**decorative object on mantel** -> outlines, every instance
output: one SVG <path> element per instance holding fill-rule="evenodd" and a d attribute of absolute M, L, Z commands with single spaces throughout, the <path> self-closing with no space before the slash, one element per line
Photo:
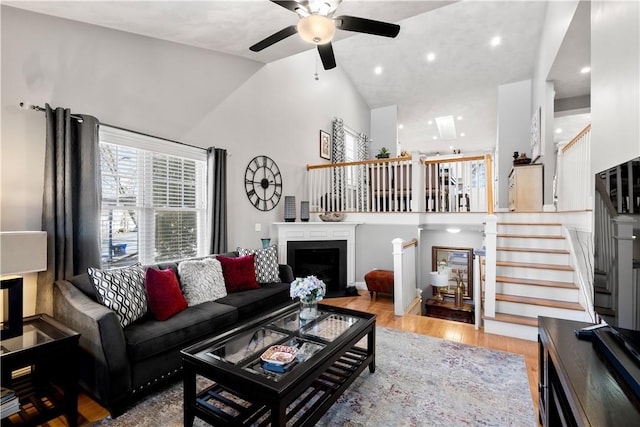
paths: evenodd
<path fill-rule="evenodd" d="M 310 217 L 309 210 L 309 201 L 301 201 L 300 218 L 302 222 L 308 222 Z"/>
<path fill-rule="evenodd" d="M 317 318 L 318 314 L 317 307 L 317 303 L 323 299 L 326 293 L 326 284 L 315 276 L 312 275 L 305 278 L 297 278 L 291 283 L 290 290 L 290 294 L 291 298 L 299 298 L 301 304 L 300 319 L 303 320 L 311 320 Z"/>
<path fill-rule="evenodd" d="M 269 247 L 271 238 L 262 238 L 261 240 L 263 249 L 265 249 Z"/>
<path fill-rule="evenodd" d="M 323 214 L 319 214 L 319 218 L 324 222 L 340 222 L 344 220 L 344 214 L 342 213 L 331 212 L 327 212 Z"/>
<path fill-rule="evenodd" d="M 532 160 L 531 159 L 527 157 L 526 153 L 522 153 L 518 156 L 516 157 L 517 152 L 514 152 L 514 158 L 513 165 L 515 166 L 522 165 L 526 165 L 530 164 Z"/>
<path fill-rule="evenodd" d="M 377 155 L 375 157 L 378 159 L 390 158 L 390 154 L 387 148 L 385 147 L 381 147 Z"/>
<path fill-rule="evenodd" d="M 285 222 L 295 222 L 296 216 L 296 205 L 295 196 L 285 196 L 284 217 Z"/>

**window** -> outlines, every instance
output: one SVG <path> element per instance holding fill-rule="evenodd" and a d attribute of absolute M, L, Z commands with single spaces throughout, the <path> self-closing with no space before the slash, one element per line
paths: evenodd
<path fill-rule="evenodd" d="M 346 127 L 344 128 L 345 132 L 345 162 L 354 162 L 358 160 L 357 155 L 358 135 L 352 130 Z M 352 188 L 355 186 L 354 169 L 353 167 L 347 167 L 346 170 L 345 182 L 348 188 Z"/>
<path fill-rule="evenodd" d="M 206 185 L 206 151 L 199 149 L 111 127 L 100 126 L 100 158 L 102 181 L 101 242 L 103 267 L 125 266 L 138 262 L 147 264 L 203 255 L 205 251 Z"/>

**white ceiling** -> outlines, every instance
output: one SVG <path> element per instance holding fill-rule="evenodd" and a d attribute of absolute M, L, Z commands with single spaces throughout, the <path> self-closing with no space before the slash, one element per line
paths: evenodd
<path fill-rule="evenodd" d="M 403 149 L 427 152 L 451 152 L 450 145 L 465 152 L 484 152 L 494 148 L 497 123 L 497 89 L 499 85 L 532 78 L 547 3 L 539 1 L 366 1 L 344 0 L 335 15 L 349 15 L 397 23 L 402 27 L 396 39 L 339 31 L 333 43 L 338 67 L 346 72 L 371 108 L 397 104 L 399 122 L 404 126 L 397 133 Z M 235 55 L 267 63 L 313 48 L 294 35 L 258 53 L 249 51 L 248 47 L 277 31 L 297 22 L 297 15 L 266 0 L 217 1 L 2 1 L 10 6 Z M 578 70 L 589 62 L 589 14 L 577 13 L 573 29 L 567 37 L 550 75 L 556 82 L 557 96 L 570 97 L 589 93 L 589 76 L 579 76 Z M 450 141 L 433 140 L 438 128 L 427 121 L 446 115 L 461 116 L 456 122 L 457 131 L 466 135 Z M 502 38 L 501 46 L 491 47 L 490 41 L 496 34 Z M 425 55 L 434 52 L 437 59 L 428 63 Z M 309 69 L 309 80 L 311 85 L 316 69 Z M 384 70 L 379 76 L 374 73 L 376 65 Z M 325 71 L 320 68 L 318 76 L 335 71 Z"/>

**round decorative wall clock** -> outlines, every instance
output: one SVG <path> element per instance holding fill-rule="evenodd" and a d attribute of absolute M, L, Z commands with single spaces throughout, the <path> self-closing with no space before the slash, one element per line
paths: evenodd
<path fill-rule="evenodd" d="M 276 207 L 280 200 L 282 192 L 282 177 L 279 169 L 274 160 L 265 155 L 261 155 L 253 158 L 249 163 L 245 172 L 245 190 L 248 198 L 255 208 L 264 211 L 269 211 Z"/>

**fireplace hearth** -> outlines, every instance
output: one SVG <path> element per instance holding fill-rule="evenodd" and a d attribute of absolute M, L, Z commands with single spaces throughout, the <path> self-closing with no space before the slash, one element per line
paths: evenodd
<path fill-rule="evenodd" d="M 337 297 L 346 295 L 347 281 L 347 240 L 328 240 L 306 241 L 291 241 L 287 242 L 287 262 L 292 267 L 295 277 L 305 277 L 309 275 L 314 275 L 323 281 L 327 287 L 327 292 L 326 297 Z"/>

